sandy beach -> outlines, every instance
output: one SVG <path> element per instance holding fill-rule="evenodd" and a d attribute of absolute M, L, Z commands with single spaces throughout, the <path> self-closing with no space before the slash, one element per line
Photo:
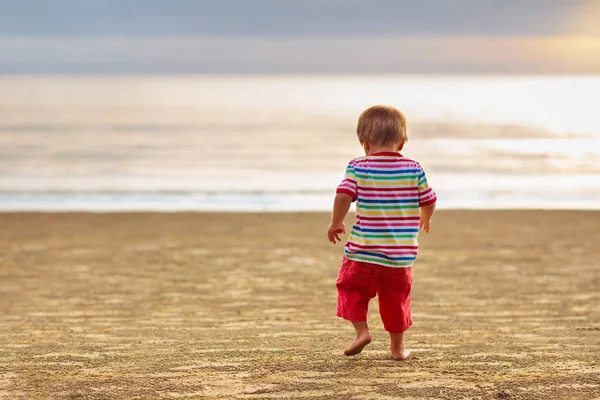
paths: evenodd
<path fill-rule="evenodd" d="M 343 248 L 326 242 L 327 214 L 125 213 L 121 214 L 31 213 L 0 213 L 0 399 L 263 399 L 280 398 L 351 399 L 600 399 L 600 212 L 548 211 L 441 211 L 435 217 L 431 234 L 421 236 L 421 253 L 414 268 L 413 325 L 406 337 L 412 356 L 406 363 L 389 360 L 387 333 L 382 328 L 374 301 L 369 314 L 375 341 L 358 356 L 350 359 L 341 354 L 354 333 L 348 323 L 335 317 L 336 295 L 335 280 Z"/>

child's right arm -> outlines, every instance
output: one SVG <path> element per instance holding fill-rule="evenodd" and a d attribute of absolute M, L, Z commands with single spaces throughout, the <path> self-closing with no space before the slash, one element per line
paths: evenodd
<path fill-rule="evenodd" d="M 434 213 L 436 206 L 437 198 L 436 194 L 428 184 L 425 172 L 419 164 L 420 173 L 418 179 L 419 202 L 420 210 L 420 228 L 423 228 L 427 234 L 428 233 L 431 225 L 431 219 Z"/>
<path fill-rule="evenodd" d="M 434 213 L 436 207 L 436 203 L 434 201 L 434 203 L 420 207 L 420 228 L 423 228 L 427 234 L 429 232 L 431 223 L 431 219 Z"/>

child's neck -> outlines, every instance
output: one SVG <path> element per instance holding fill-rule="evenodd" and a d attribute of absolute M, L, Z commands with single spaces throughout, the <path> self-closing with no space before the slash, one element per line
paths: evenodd
<path fill-rule="evenodd" d="M 393 146 L 369 146 L 369 148 L 365 150 L 367 156 L 369 156 L 376 153 L 387 152 L 399 152 L 399 150 L 397 146 L 391 145 Z"/>

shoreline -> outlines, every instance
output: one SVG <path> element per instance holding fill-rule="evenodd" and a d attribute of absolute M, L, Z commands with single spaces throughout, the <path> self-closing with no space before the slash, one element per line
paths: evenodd
<path fill-rule="evenodd" d="M 84 215 L 88 214 L 93 215 L 130 214 L 164 214 L 168 215 L 191 214 L 222 214 L 226 215 L 263 214 L 279 214 L 283 215 L 290 214 L 330 214 L 331 210 L 229 210 L 217 209 L 213 210 L 195 209 L 168 210 L 124 209 L 108 210 L 104 209 L 96 210 L 89 209 L 81 210 L 72 210 L 68 209 L 62 210 L 24 210 L 18 209 L 12 210 L 0 209 L 0 215 L 29 214 L 65 214 Z M 524 207 L 520 208 L 436 208 L 436 214 L 441 213 L 518 213 L 524 212 L 545 213 L 600 213 L 600 208 L 529 208 Z M 354 215 L 352 209 L 348 215 Z"/>

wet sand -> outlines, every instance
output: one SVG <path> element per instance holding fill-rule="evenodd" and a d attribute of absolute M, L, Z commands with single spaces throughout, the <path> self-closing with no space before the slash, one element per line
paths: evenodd
<path fill-rule="evenodd" d="M 334 285 L 342 248 L 328 243 L 324 234 L 328 220 L 327 214 L 26 214 L 0 214 L 0 399 L 261 399 L 280 398 L 353 399 L 596 399 L 600 393 L 600 212 L 448 211 L 437 213 L 430 235 L 421 235 L 421 255 L 414 269 L 413 324 L 406 337 L 413 357 L 404 363 L 389 360 L 387 337 L 378 318 L 376 301 L 369 312 L 375 341 L 356 357 L 346 358 L 342 353 L 354 333 L 348 323 L 335 317 L 336 293 Z"/>

